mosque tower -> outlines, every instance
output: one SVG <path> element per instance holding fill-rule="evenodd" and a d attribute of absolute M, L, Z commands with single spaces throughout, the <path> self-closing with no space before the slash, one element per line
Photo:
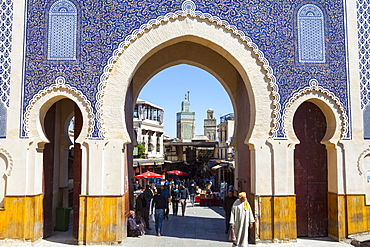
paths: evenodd
<path fill-rule="evenodd" d="M 177 112 L 177 138 L 181 140 L 183 142 L 191 142 L 192 139 L 195 135 L 195 112 L 190 112 L 190 103 L 189 98 L 190 100 L 189 90 L 185 96 L 185 100 L 182 102 L 181 107 L 181 112 Z"/>
<path fill-rule="evenodd" d="M 207 117 L 208 118 L 204 119 L 204 134 L 211 142 L 216 141 L 216 120 L 214 117 L 214 110 L 212 109 L 208 109 L 207 112 Z"/>

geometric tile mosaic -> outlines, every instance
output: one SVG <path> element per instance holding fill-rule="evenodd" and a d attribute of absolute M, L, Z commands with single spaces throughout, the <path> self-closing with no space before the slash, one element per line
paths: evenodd
<path fill-rule="evenodd" d="M 360 81 L 361 103 L 361 109 L 364 109 L 366 105 L 368 105 L 370 101 L 370 37 L 370 31 L 369 27 L 370 23 L 370 0 L 357 0 L 356 4 L 357 6 L 357 25 L 358 41 L 359 59 Z"/>
<path fill-rule="evenodd" d="M 2 0 L 0 7 L 0 101 L 4 103 L 7 107 L 9 106 L 10 88 L 10 82 L 11 62 L 10 57 L 12 46 L 12 34 L 13 12 L 13 4 L 12 0 Z"/>
<path fill-rule="evenodd" d="M 74 4 L 67 0 L 59 0 L 52 5 L 49 12 L 49 18 L 48 41 L 48 60 L 76 60 L 76 49 L 77 15 L 77 10 Z"/>
<path fill-rule="evenodd" d="M 304 63 L 325 63 L 325 43 L 324 22 L 324 18 L 323 14 L 321 10 L 318 6 L 311 4 L 306 4 L 299 9 L 298 14 L 298 40 L 299 62 Z"/>
<path fill-rule="evenodd" d="M 126 38 L 143 25 L 169 13 L 174 13 L 182 9 L 183 0 L 115 0 L 111 1 L 89 0 L 79 1 L 71 0 L 76 6 L 78 10 L 76 30 L 76 41 L 77 47 L 76 60 L 63 61 L 49 60 L 47 52 L 49 20 L 45 6 L 50 6 L 50 0 L 28 0 L 26 24 L 27 28 L 25 66 L 23 101 L 23 112 L 25 112 L 34 95 L 51 85 L 56 77 L 64 76 L 71 86 L 77 88 L 91 103 L 95 117 L 99 103 L 96 97 L 102 89 L 99 85 L 108 59 L 112 57 L 113 53 Z M 272 0 L 238 0 L 228 1 L 194 0 L 196 10 L 211 16 L 215 16 L 225 21 L 248 36 L 263 54 L 273 71 L 279 91 L 279 101 L 281 106 L 285 105 L 294 94 L 306 86 L 307 81 L 313 78 L 317 79 L 322 87 L 331 92 L 340 100 L 346 114 L 350 116 L 348 105 L 348 89 L 345 34 L 344 9 L 343 0 L 318 0 L 314 3 L 322 12 L 322 19 L 325 30 L 320 37 L 326 37 L 325 47 L 320 45 L 313 48 L 323 49 L 325 63 L 299 63 L 298 40 L 298 12 L 304 1 L 290 0 L 286 1 Z M 101 127 L 99 121 L 95 121 L 92 137 L 98 137 Z M 277 129 L 277 136 L 284 138 L 285 129 Z M 283 114 L 284 110 L 282 106 L 278 111 Z M 281 122 L 276 126 L 283 126 Z M 26 133 L 22 131 L 21 136 Z"/>

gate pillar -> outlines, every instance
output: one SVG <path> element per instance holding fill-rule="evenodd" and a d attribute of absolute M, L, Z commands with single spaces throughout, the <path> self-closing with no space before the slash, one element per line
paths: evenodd
<path fill-rule="evenodd" d="M 82 167 L 82 176 L 87 178 L 82 180 L 80 200 L 79 231 L 78 238 L 79 244 L 119 244 L 124 240 L 126 233 L 126 220 L 129 210 L 129 192 L 127 175 L 126 154 L 124 147 L 124 142 L 121 140 L 88 140 L 81 146 L 82 150 L 86 155 L 81 156 L 87 158 L 81 162 L 88 165 Z"/>

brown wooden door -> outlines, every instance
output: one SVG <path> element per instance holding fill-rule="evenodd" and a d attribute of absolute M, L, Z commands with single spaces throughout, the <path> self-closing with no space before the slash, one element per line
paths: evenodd
<path fill-rule="evenodd" d="M 73 237 L 78 238 L 79 222 L 79 203 L 81 191 L 81 169 L 82 155 L 82 151 L 80 147 L 80 144 L 75 142 L 74 145 L 74 149 L 73 172 L 73 207 Z M 82 116 L 81 112 L 76 104 L 75 105 L 75 118 L 74 139 L 76 140 L 80 133 L 82 128 Z"/>
<path fill-rule="evenodd" d="M 53 232 L 52 217 L 53 188 L 54 153 L 55 137 L 55 121 L 56 105 L 54 104 L 48 111 L 45 117 L 44 127 L 46 135 L 50 143 L 45 144 L 43 152 L 43 191 L 44 195 L 43 202 L 43 237 L 45 238 L 51 236 Z"/>
<path fill-rule="evenodd" d="M 314 104 L 309 102 L 305 102 L 298 108 L 294 118 L 294 129 L 297 136 L 300 141 L 300 145 L 296 145 L 294 154 L 295 160 L 294 166 L 295 178 L 295 184 L 297 219 L 297 236 L 304 236 L 313 237 L 322 236 L 327 236 L 328 232 L 328 220 L 327 197 L 328 186 L 327 181 L 327 154 L 325 145 L 319 143 L 324 137 L 327 128 L 325 116 L 320 109 Z"/>

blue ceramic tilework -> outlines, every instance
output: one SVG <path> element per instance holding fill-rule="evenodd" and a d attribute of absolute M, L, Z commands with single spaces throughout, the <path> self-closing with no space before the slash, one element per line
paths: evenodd
<path fill-rule="evenodd" d="M 12 47 L 12 33 L 13 11 L 13 4 L 12 0 L 2 0 L 0 7 L 0 100 L 7 106 L 9 106 L 10 88 L 10 80 L 11 64 L 10 55 Z"/>
<path fill-rule="evenodd" d="M 118 46 L 133 31 L 150 20 L 181 9 L 182 0 L 86 0 L 82 1 L 70 0 L 76 5 L 78 14 L 77 37 L 77 61 L 47 61 L 47 34 L 48 23 L 47 12 L 51 5 L 48 0 L 28 0 L 26 54 L 26 68 L 24 80 L 24 95 L 23 108 L 24 112 L 33 95 L 54 82 L 56 77 L 63 76 L 69 84 L 83 92 L 94 108 L 96 115 L 96 96 L 100 79 L 107 61 Z M 315 3 L 323 12 L 325 24 L 325 36 L 327 40 L 325 52 L 326 62 L 322 64 L 312 63 L 300 63 L 298 55 L 298 41 L 297 20 L 298 10 L 308 2 L 297 0 L 228 0 L 222 1 L 194 0 L 196 10 L 215 16 L 227 21 L 249 36 L 263 53 L 273 70 L 279 86 L 280 102 L 283 107 L 293 94 L 308 85 L 310 79 L 317 79 L 321 85 L 334 93 L 340 100 L 348 115 L 347 72 L 343 4 L 342 0 L 316 0 Z M 99 127 L 98 122 L 93 132 L 93 137 L 98 137 Z M 284 138 L 284 130 L 281 128 L 277 130 L 278 137 Z M 26 136 L 23 128 L 21 136 Z"/>
<path fill-rule="evenodd" d="M 361 108 L 363 109 L 370 101 L 370 38 L 369 40 L 370 31 L 369 27 L 370 23 L 369 15 L 370 9 L 370 0 L 357 0 L 357 14 L 358 40 L 359 56 L 359 60 L 360 78 L 361 82 L 360 86 L 361 90 Z"/>
<path fill-rule="evenodd" d="M 367 105 L 364 110 L 363 113 L 364 129 L 364 138 L 366 139 L 370 139 L 370 105 Z"/>
<path fill-rule="evenodd" d="M 67 0 L 59 0 L 52 5 L 49 12 L 49 18 L 48 41 L 48 60 L 76 60 L 76 45 L 77 11 L 75 5 L 71 2 Z"/>
<path fill-rule="evenodd" d="M 318 6 L 311 4 L 306 4 L 299 9 L 298 14 L 298 40 L 299 62 L 306 63 L 325 63 L 325 44 L 324 21 L 324 17 L 322 12 Z"/>
<path fill-rule="evenodd" d="M 0 138 L 4 138 L 6 137 L 6 133 L 7 113 L 7 109 L 1 101 L 0 103 Z"/>

